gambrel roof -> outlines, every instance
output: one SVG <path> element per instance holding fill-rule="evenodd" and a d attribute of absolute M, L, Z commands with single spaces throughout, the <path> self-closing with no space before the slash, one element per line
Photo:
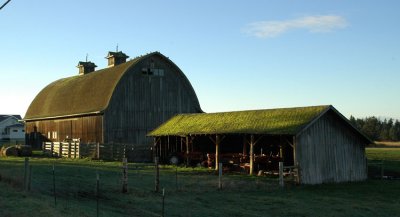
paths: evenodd
<path fill-rule="evenodd" d="M 24 120 L 30 120 L 56 118 L 84 115 L 97 114 L 102 113 L 108 106 L 115 89 L 123 75 L 142 60 L 150 56 L 155 55 L 160 56 L 172 64 L 175 65 L 170 59 L 158 52 L 154 52 L 149 54 L 135 58 L 119 65 L 99 70 L 83 75 L 78 75 L 57 80 L 45 87 L 35 98 L 30 105 L 27 111 Z M 183 73 L 181 73 L 184 78 L 192 89 L 191 85 Z"/>

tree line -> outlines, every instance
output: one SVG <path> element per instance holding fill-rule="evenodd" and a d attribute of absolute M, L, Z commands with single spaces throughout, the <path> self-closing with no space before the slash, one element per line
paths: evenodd
<path fill-rule="evenodd" d="M 391 118 L 382 120 L 374 116 L 370 117 L 362 118 L 356 118 L 350 115 L 350 122 L 373 141 L 400 141 L 400 124 L 399 120 L 395 120 Z"/>

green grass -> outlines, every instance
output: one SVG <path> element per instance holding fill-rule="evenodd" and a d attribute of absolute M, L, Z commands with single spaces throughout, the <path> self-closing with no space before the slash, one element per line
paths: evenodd
<path fill-rule="evenodd" d="M 160 175 L 160 186 L 165 189 L 166 194 L 165 201 L 166 216 L 396 216 L 400 211 L 400 181 L 371 179 L 365 182 L 321 185 L 311 186 L 298 186 L 288 185 L 283 189 L 279 189 L 276 178 L 261 177 L 236 174 L 226 174 L 223 178 L 223 190 L 217 190 L 218 179 L 214 172 L 201 168 L 178 168 L 178 190 L 175 181 L 175 167 L 167 166 L 161 166 Z M 30 192 L 23 191 L 22 185 L 24 174 L 24 158 L 0 158 L 0 216 L 96 216 L 96 198 L 95 194 L 96 178 L 96 172 L 100 174 L 100 186 L 101 192 L 99 202 L 100 216 L 161 216 L 161 193 L 154 193 L 154 170 L 152 165 L 129 163 L 129 192 L 125 194 L 120 193 L 121 187 L 121 162 L 104 162 L 100 161 L 40 158 L 31 158 L 30 162 L 32 166 L 32 188 Z M 400 159 L 400 153 L 395 150 L 379 148 L 379 149 L 367 149 L 367 154 L 370 160 L 378 160 L 385 159 L 385 164 L 394 163 L 393 170 L 400 172 L 400 165 L 396 164 L 396 160 Z M 57 206 L 54 206 L 54 201 L 52 183 L 52 164 L 55 164 L 57 200 Z"/>

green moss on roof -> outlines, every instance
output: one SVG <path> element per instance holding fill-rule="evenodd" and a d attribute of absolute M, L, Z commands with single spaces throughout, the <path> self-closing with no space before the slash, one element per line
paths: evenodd
<path fill-rule="evenodd" d="M 313 106 L 311 107 L 283 108 L 279 109 L 273 109 L 231 112 L 192 114 L 184 114 L 176 115 L 153 131 L 148 134 L 150 136 L 161 136 L 174 135 L 179 136 L 201 134 L 268 134 L 295 135 L 312 121 L 328 109 L 331 107 L 329 106 Z"/>
<path fill-rule="evenodd" d="M 103 111 L 107 107 L 116 86 L 120 79 L 126 71 L 145 56 L 142 56 L 122 64 L 112 67 L 100 70 L 83 75 L 79 75 L 61 79 L 50 84 L 39 93 L 32 102 L 28 109 L 24 119 L 35 119 L 71 115 L 84 114 Z"/>

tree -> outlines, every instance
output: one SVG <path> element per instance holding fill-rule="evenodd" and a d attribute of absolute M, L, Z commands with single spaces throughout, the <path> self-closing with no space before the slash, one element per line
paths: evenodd
<path fill-rule="evenodd" d="M 365 122 L 362 128 L 361 127 L 362 132 L 364 132 L 370 139 L 374 140 L 374 141 L 379 139 L 379 135 L 380 127 L 379 121 L 376 117 L 372 116 L 365 119 Z"/>

